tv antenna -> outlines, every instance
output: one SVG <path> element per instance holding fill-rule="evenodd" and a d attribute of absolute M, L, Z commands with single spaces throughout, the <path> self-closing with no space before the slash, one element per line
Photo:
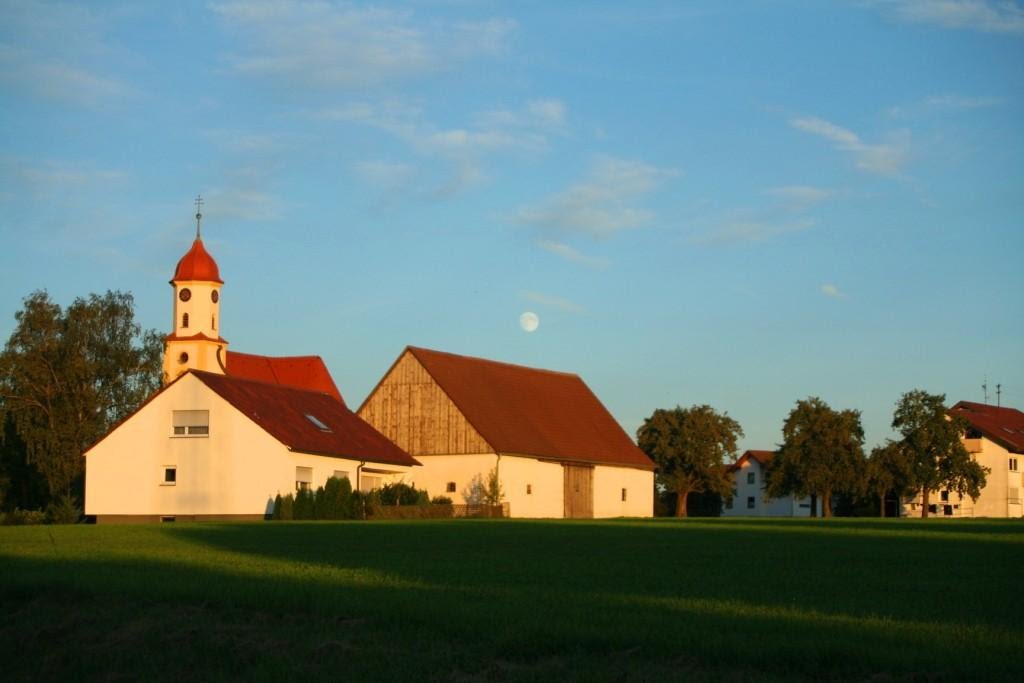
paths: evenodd
<path fill-rule="evenodd" d="M 984 403 L 988 405 L 988 392 L 987 375 L 985 375 L 983 383 L 981 387 L 984 393 Z"/>
<path fill-rule="evenodd" d="M 1001 407 L 1001 384 L 997 382 L 996 386 L 997 406 L 997 407 Z"/>

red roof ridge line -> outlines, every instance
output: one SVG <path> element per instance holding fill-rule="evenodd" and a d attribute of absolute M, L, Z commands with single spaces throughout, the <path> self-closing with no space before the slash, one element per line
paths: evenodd
<path fill-rule="evenodd" d="M 414 352 L 418 351 L 474 361 L 488 363 L 533 372 L 572 377 L 580 379 L 580 376 L 576 373 L 567 372 L 529 366 L 490 359 L 477 356 L 472 356 L 464 354 L 459 354 L 420 347 L 410 346 L 405 349 Z"/>
<path fill-rule="evenodd" d="M 223 377 L 232 381 L 252 383 L 270 387 L 275 387 L 279 389 L 301 392 L 311 394 L 328 396 L 333 400 L 337 399 L 329 392 L 315 390 L 289 384 L 282 384 L 279 382 L 268 382 L 247 377 L 242 377 L 234 375 L 194 369 L 191 369 L 182 374 L 187 374 L 192 373 L 198 376 L 206 376 Z"/>

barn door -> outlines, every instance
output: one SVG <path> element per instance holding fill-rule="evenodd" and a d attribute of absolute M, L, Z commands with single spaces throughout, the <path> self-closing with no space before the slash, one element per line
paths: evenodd
<path fill-rule="evenodd" d="M 593 468 L 584 466 L 563 465 L 564 481 L 564 518 L 593 518 Z"/>

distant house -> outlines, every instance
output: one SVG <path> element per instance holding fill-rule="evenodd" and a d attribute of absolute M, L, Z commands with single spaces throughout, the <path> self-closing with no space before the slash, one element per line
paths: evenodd
<path fill-rule="evenodd" d="M 977 502 L 946 489 L 930 493 L 930 513 L 948 517 L 1024 517 L 1022 469 L 1024 462 L 1024 412 L 1013 408 L 992 406 L 986 404 L 960 401 L 947 412 L 964 418 L 969 426 L 962 438 L 962 443 L 975 461 L 989 469 L 986 483 Z M 922 498 L 919 494 L 905 504 L 906 515 L 920 515 Z"/>
<path fill-rule="evenodd" d="M 303 488 L 317 488 L 331 476 L 348 477 L 354 486 L 366 490 L 407 478 L 417 461 L 350 411 L 321 359 L 315 356 L 271 357 L 231 352 L 218 330 L 222 285 L 218 268 L 198 237 L 178 265 L 171 283 L 174 290 L 173 330 L 165 339 L 163 388 L 86 452 L 85 512 L 100 522 L 125 522 L 215 519 L 261 519 L 273 510 L 273 497 Z"/>
<path fill-rule="evenodd" d="M 790 496 L 771 499 L 764 494 L 765 472 L 769 463 L 775 456 L 775 451 L 757 450 L 746 450 L 736 462 L 729 466 L 728 470 L 734 478 L 734 498 L 724 503 L 723 516 L 730 517 L 756 516 L 797 517 L 809 517 L 811 513 L 811 498 L 798 499 Z M 819 516 L 821 513 L 820 501 L 817 505 Z"/>
<path fill-rule="evenodd" d="M 405 349 L 356 413 L 423 464 L 411 474 L 417 487 L 426 489 L 431 496 L 449 496 L 457 503 L 465 502 L 473 481 L 496 469 L 513 517 L 589 517 L 652 516 L 654 464 L 632 441 L 578 375 L 526 367 L 409 346 Z"/>

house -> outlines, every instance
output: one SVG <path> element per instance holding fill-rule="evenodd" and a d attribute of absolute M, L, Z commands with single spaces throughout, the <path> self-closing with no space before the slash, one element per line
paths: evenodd
<path fill-rule="evenodd" d="M 977 500 L 961 496 L 954 491 L 941 490 L 930 493 L 930 513 L 950 517 L 1024 517 L 1022 469 L 1024 462 L 1024 412 L 1013 408 L 992 406 L 987 404 L 962 401 L 953 406 L 947 413 L 964 418 L 968 427 L 961 441 L 974 461 L 989 469 L 986 479 L 986 484 Z M 919 494 L 905 504 L 906 515 L 920 515 L 923 498 Z"/>
<path fill-rule="evenodd" d="M 218 329 L 223 284 L 217 265 L 204 246 L 198 232 L 194 244 L 178 264 L 171 282 L 174 293 L 172 332 L 166 337 L 163 367 L 164 387 L 86 452 L 85 513 L 100 522 L 122 522 L 218 519 L 262 519 L 272 511 L 275 495 L 323 485 L 330 476 L 348 477 L 355 487 L 367 490 L 407 478 L 418 462 L 351 412 L 321 359 L 314 356 L 272 357 L 230 352 Z"/>
<path fill-rule="evenodd" d="M 734 498 L 724 503 L 723 516 L 730 517 L 753 516 L 793 517 L 809 517 L 811 513 L 811 499 L 788 496 L 777 498 L 768 498 L 764 491 L 766 469 L 775 455 L 775 451 L 757 450 L 746 450 L 737 461 L 727 468 L 734 478 Z M 818 515 L 822 513 L 820 501 L 816 503 Z"/>
<path fill-rule="evenodd" d="M 591 517 L 652 516 L 654 465 L 623 430 L 578 375 L 533 368 L 407 346 L 358 410 L 357 414 L 423 464 L 412 475 L 418 488 L 425 488 L 431 496 L 446 495 L 457 503 L 472 502 L 472 483 L 496 471 L 512 517 Z"/>

